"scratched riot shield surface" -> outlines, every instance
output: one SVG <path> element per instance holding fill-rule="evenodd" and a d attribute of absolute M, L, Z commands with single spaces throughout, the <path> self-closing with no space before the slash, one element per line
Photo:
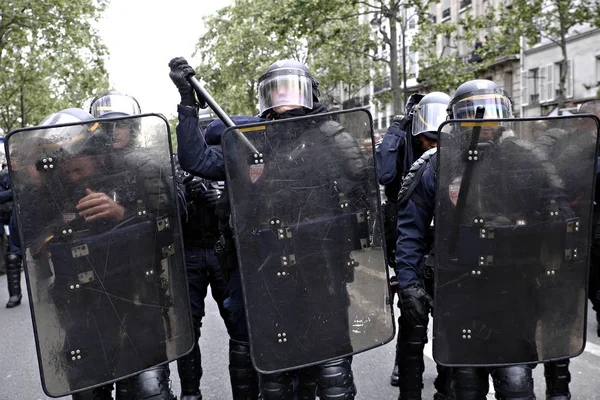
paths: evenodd
<path fill-rule="evenodd" d="M 353 110 L 263 123 L 225 132 L 222 142 L 227 170 L 227 189 L 231 198 L 232 219 L 245 298 L 253 361 L 258 371 L 273 372 L 315 364 L 327 360 L 360 352 L 387 343 L 393 336 L 393 324 L 388 295 L 386 269 L 381 237 L 374 241 L 373 233 L 380 235 L 379 193 L 373 161 L 373 140 L 370 114 L 364 110 Z"/>
<path fill-rule="evenodd" d="M 85 124 L 44 126 L 12 132 L 7 138 L 6 145 L 17 215 L 43 389 L 50 397 L 62 396 L 129 376 L 145 369 L 177 358 L 190 350 L 194 339 L 192 332 L 180 229 L 173 178 L 167 122 L 160 116 L 146 115 L 135 118 L 98 120 Z"/>
<path fill-rule="evenodd" d="M 596 165 L 598 121 L 595 117 L 581 115 L 561 118 L 521 119 L 490 121 L 448 121 L 440 129 L 438 168 L 438 203 L 435 219 L 435 260 L 434 357 L 440 364 L 458 366 L 506 365 L 545 361 L 574 356 L 582 352 L 585 342 L 587 284 Z"/>

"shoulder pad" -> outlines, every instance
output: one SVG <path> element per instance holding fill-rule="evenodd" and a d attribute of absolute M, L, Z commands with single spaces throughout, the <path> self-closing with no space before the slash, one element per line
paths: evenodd
<path fill-rule="evenodd" d="M 332 136 L 344 130 L 343 126 L 341 125 L 337 122 L 332 120 L 328 120 L 321 124 L 320 125 L 320 129 L 323 134 L 327 136 Z"/>
<path fill-rule="evenodd" d="M 419 159 L 418 159 L 412 164 L 407 175 L 405 177 L 402 182 L 402 185 L 398 194 L 398 202 L 400 203 L 411 195 L 414 188 L 418 182 L 418 179 L 422 173 L 418 173 L 424 165 L 435 155 L 437 151 L 437 146 L 425 152 Z"/>

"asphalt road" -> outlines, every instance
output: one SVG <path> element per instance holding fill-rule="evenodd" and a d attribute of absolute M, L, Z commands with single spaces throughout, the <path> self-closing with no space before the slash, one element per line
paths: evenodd
<path fill-rule="evenodd" d="M 0 400 L 25 400 L 48 399 L 41 387 L 28 301 L 25 297 L 22 305 L 11 310 L 4 308 L 4 303 L 8 296 L 6 289 L 6 276 L 1 276 L 0 281 L 1 304 L 0 311 Z M 207 314 L 203 323 L 201 345 L 204 374 L 201 385 L 205 400 L 225 400 L 231 398 L 227 365 L 228 361 L 228 340 L 224 325 L 220 318 L 216 305 L 209 294 L 207 302 Z M 358 391 L 357 400 L 376 400 L 383 399 L 396 400 L 399 390 L 389 385 L 389 377 L 393 363 L 395 348 L 395 341 L 378 348 L 355 356 L 353 366 L 356 384 Z M 588 329 L 588 341 L 584 354 L 572 360 L 571 367 L 572 380 L 571 389 L 574 400 L 600 400 L 600 384 L 598 380 L 600 373 L 600 340 L 596 335 L 596 326 L 595 317 L 590 311 Z M 435 377 L 435 366 L 431 358 L 431 344 L 426 347 L 426 362 L 424 399 L 433 399 L 433 381 Z M 545 386 L 542 367 L 537 367 L 534 372 L 536 394 L 538 399 L 544 399 Z M 172 378 L 172 387 L 175 394 L 179 396 L 179 383 L 175 364 L 171 364 Z M 492 393 L 487 398 L 494 398 Z"/>

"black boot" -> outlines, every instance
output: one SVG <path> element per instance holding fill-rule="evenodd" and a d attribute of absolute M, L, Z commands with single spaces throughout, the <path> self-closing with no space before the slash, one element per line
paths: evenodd
<path fill-rule="evenodd" d="M 22 297 L 20 279 L 21 281 L 21 255 L 14 253 L 8 253 L 7 258 L 7 278 L 9 295 L 10 297 L 8 302 L 6 305 L 7 308 L 12 308 L 17 306 L 21 304 Z"/>
<path fill-rule="evenodd" d="M 201 354 L 199 346 L 200 331 L 201 323 L 195 319 L 193 320 L 194 325 L 195 343 L 192 351 L 187 355 L 177 360 L 178 372 L 181 384 L 181 395 L 180 400 L 202 400 L 202 397 L 200 387 L 200 381 L 203 373 L 201 363 Z"/>
<path fill-rule="evenodd" d="M 252 364 L 250 356 L 250 347 L 249 343 L 230 339 L 229 344 L 229 369 L 233 400 L 259 400 L 258 379 L 258 375 Z"/>
<path fill-rule="evenodd" d="M 170 373 L 168 365 L 162 365 L 144 371 L 133 377 L 117 382 L 116 387 L 116 398 L 119 400 L 136 400 L 140 399 L 149 400 L 177 400 L 173 394 L 170 387 Z"/>
<path fill-rule="evenodd" d="M 571 378 L 569 370 L 569 359 L 554 362 L 544 363 L 544 374 L 546 382 L 546 400 L 567 400 L 571 398 L 569 387 L 570 380 Z"/>

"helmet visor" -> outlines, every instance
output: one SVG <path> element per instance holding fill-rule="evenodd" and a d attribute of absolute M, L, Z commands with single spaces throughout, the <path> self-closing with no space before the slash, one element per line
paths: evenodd
<path fill-rule="evenodd" d="M 96 118 L 130 115 L 135 115 L 142 114 L 139 105 L 136 100 L 129 96 L 125 95 L 109 95 L 111 94 L 100 97 L 92 102 L 90 109 L 90 113 Z"/>
<path fill-rule="evenodd" d="M 299 75 L 290 74 L 286 75 L 275 75 L 268 78 L 261 82 L 258 87 L 259 101 L 259 108 L 260 114 L 269 109 L 276 107 L 288 105 L 291 106 L 299 106 L 312 109 L 313 105 L 312 83 L 309 77 Z"/>
<path fill-rule="evenodd" d="M 509 98 L 501 94 L 495 93 L 487 93 L 489 94 L 472 95 L 459 100 L 452 107 L 453 119 L 475 119 L 477 107 L 483 107 L 485 111 L 483 118 L 486 119 L 512 118 L 512 107 Z"/>
<path fill-rule="evenodd" d="M 415 108 L 414 116 L 412 122 L 412 135 L 415 136 L 427 132 L 436 134 L 440 125 L 446 120 L 447 114 L 447 104 L 439 103 L 427 103 L 429 104 L 419 105 Z"/>

